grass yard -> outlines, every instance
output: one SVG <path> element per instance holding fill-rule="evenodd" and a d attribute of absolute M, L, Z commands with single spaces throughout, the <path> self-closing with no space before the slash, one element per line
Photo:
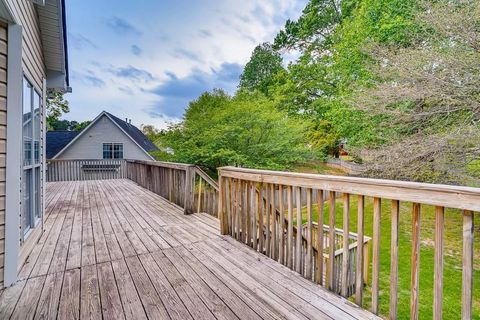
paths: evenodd
<path fill-rule="evenodd" d="M 446 210 L 445 215 L 444 266 L 444 284 L 443 315 L 444 319 L 460 319 L 461 311 L 462 253 L 462 216 L 459 210 Z M 433 312 L 434 237 L 434 208 L 430 206 L 422 206 L 421 219 L 420 285 L 420 292 L 419 305 L 420 319 L 432 318 Z M 409 319 L 410 294 L 411 222 L 412 204 L 402 203 L 400 214 L 399 245 L 399 284 L 398 319 Z M 390 201 L 383 200 L 382 205 L 381 223 L 380 282 L 380 313 L 388 316 L 389 306 L 390 243 L 391 231 Z M 474 270 L 473 319 L 480 319 L 480 215 L 476 212 L 475 219 Z M 373 233 L 373 199 L 365 198 L 365 235 L 371 237 Z M 357 196 L 351 196 L 350 203 L 350 231 L 357 232 Z M 343 206 L 342 199 L 338 199 L 336 207 L 336 226 L 342 228 Z M 368 286 L 365 292 L 365 307 L 369 307 L 371 301 L 370 294 L 371 290 Z M 325 203 L 325 219 L 324 223 L 328 225 L 328 203 Z M 313 211 L 315 221 L 317 221 L 317 208 Z M 306 211 L 303 218 L 306 222 Z M 371 267 L 369 280 L 371 281 Z"/>
<path fill-rule="evenodd" d="M 330 175 L 338 175 L 343 176 L 347 175 L 346 172 L 340 169 L 330 167 L 326 163 L 319 161 L 313 161 L 311 162 L 299 164 L 294 167 L 292 171 L 296 172 L 307 173 L 319 174 Z"/>

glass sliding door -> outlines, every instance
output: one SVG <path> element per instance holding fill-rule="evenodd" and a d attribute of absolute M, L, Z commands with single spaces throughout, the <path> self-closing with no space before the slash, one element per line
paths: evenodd
<path fill-rule="evenodd" d="M 23 84 L 23 145 L 23 163 L 22 186 L 21 190 L 22 194 L 22 220 L 21 218 L 22 239 L 26 239 L 31 229 L 35 227 L 41 217 L 41 175 L 40 164 L 41 166 L 40 151 L 41 121 L 41 97 L 35 90 L 28 80 L 24 79 Z"/>

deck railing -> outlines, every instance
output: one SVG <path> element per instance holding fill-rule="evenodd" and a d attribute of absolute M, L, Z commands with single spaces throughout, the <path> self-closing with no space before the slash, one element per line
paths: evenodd
<path fill-rule="evenodd" d="M 188 214 L 196 212 L 203 212 L 212 215 L 216 217 L 218 212 L 218 187 L 217 183 L 198 167 L 194 165 L 178 163 L 155 161 L 127 160 L 127 178 L 131 179 L 143 187 L 155 193 L 184 208 L 184 212 Z"/>
<path fill-rule="evenodd" d="M 219 215 L 222 234 L 229 235 L 276 260 L 303 275 L 346 297 L 355 291 L 355 302 L 360 306 L 364 304 L 365 272 L 369 264 L 365 263 L 369 250 L 365 248 L 365 197 L 373 197 L 373 214 L 371 308 L 372 313 L 379 314 L 380 238 L 382 201 L 390 201 L 391 218 L 389 315 L 391 319 L 397 319 L 399 256 L 398 252 L 400 202 L 412 203 L 411 291 L 410 310 L 410 319 L 418 319 L 420 271 L 420 232 L 421 208 L 426 205 L 435 206 L 435 237 L 433 307 L 434 319 L 442 319 L 443 285 L 443 260 L 444 216 L 445 208 L 458 209 L 463 218 L 462 303 L 462 319 L 472 319 L 473 236 L 474 232 L 473 211 L 480 211 L 480 189 L 474 188 L 384 180 L 281 172 L 225 167 L 219 169 L 219 182 L 220 188 Z M 350 222 L 352 217 L 350 202 L 352 196 L 358 197 L 357 228 L 355 251 L 351 251 Z M 340 192 L 343 205 L 342 230 L 336 229 L 336 198 Z M 330 244 L 336 243 L 338 231 L 343 234 L 341 250 Z M 314 227 L 314 222 L 321 226 L 328 214 L 328 229 Z M 302 190 L 307 191 L 306 208 L 302 204 Z M 324 196 L 328 192 L 328 212 L 325 209 Z M 340 264 L 336 255 L 342 253 Z M 316 193 L 316 204 L 311 198 Z M 314 210 L 318 218 L 314 221 Z M 295 232 L 294 227 L 303 232 Z M 326 235 L 328 241 L 322 241 Z"/>
<path fill-rule="evenodd" d="M 113 179 L 121 179 L 126 178 L 126 161 L 122 159 L 94 159 L 90 160 L 47 160 L 47 167 L 46 176 L 48 182 L 63 181 L 96 180 Z"/>

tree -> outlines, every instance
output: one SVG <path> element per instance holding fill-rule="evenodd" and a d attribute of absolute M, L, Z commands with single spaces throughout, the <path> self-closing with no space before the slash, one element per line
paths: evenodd
<path fill-rule="evenodd" d="M 87 127 L 92 121 L 88 120 L 87 121 L 79 122 L 81 123 L 76 123 L 73 127 L 73 131 L 81 131 Z"/>
<path fill-rule="evenodd" d="M 218 167 L 229 165 L 242 166 L 255 168 L 288 169 L 292 164 L 307 158 L 310 153 L 306 143 L 305 134 L 306 127 L 305 123 L 289 116 L 285 113 L 276 109 L 272 102 L 260 93 L 240 93 L 232 98 L 220 89 L 202 94 L 197 100 L 190 103 L 182 122 L 171 127 L 166 133 L 164 138 L 165 146 L 173 149 L 173 156 L 169 160 L 199 164 L 214 175 Z"/>
<path fill-rule="evenodd" d="M 64 98 L 64 94 L 60 92 L 50 92 L 46 100 L 46 108 L 47 130 L 60 130 L 58 129 L 54 129 L 55 125 L 58 124 L 59 119 L 61 115 L 70 112 L 69 106 L 69 102 Z M 67 129 L 62 129 L 65 130 Z"/>
<path fill-rule="evenodd" d="M 370 69 L 377 79 L 375 85 L 359 89 L 351 101 L 356 107 L 369 113 L 388 116 L 388 124 L 395 129 L 395 133 L 383 148 L 363 148 L 359 151 L 367 161 L 371 175 L 411 180 L 448 183 L 480 185 L 480 177 L 474 178 L 469 170 L 470 162 L 480 160 L 480 98 L 479 94 L 480 82 L 480 57 L 478 29 L 480 22 L 480 1 L 447 2 L 439 1 L 435 3 L 424 2 L 416 17 L 417 24 L 424 26 L 425 32 L 406 47 L 395 45 L 372 44 L 365 49 L 373 59 Z"/>
<path fill-rule="evenodd" d="M 309 49 L 313 46 L 318 47 L 324 42 L 328 40 L 335 30 L 336 26 L 342 21 L 342 9 L 339 1 L 335 0 L 311 0 L 304 9 L 300 18 L 296 21 L 287 20 L 284 29 L 278 33 L 274 41 L 274 49 L 299 50 L 304 51 Z M 341 1 L 345 3 L 345 11 L 352 1 Z"/>
<path fill-rule="evenodd" d="M 245 90 L 252 91 L 257 90 L 267 95 L 268 93 L 268 86 L 272 84 L 274 78 L 277 73 L 283 70 L 282 62 L 282 58 L 280 54 L 271 48 L 273 47 L 268 43 L 263 43 L 255 48 L 248 63 L 246 64 L 243 72 L 240 78 L 239 88 Z"/>
<path fill-rule="evenodd" d="M 143 125 L 142 123 L 141 128 L 141 130 L 149 140 L 153 142 L 157 140 L 161 132 L 161 131 L 156 128 L 152 125 Z"/>

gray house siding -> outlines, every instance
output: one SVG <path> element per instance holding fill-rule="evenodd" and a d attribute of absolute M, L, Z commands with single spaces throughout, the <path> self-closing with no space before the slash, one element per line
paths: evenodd
<path fill-rule="evenodd" d="M 76 140 L 55 158 L 56 159 L 74 160 L 75 159 L 103 159 L 103 143 L 123 143 L 123 153 L 125 159 L 146 160 L 151 160 L 152 158 L 142 149 L 136 144 L 114 123 L 104 114 L 100 119 L 79 136 Z"/>

